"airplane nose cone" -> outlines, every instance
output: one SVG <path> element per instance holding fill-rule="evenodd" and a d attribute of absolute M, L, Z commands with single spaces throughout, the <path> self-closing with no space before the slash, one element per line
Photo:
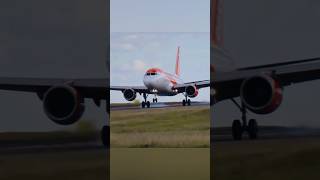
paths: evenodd
<path fill-rule="evenodd" d="M 146 76 L 143 81 L 144 85 L 149 88 L 152 86 L 151 83 L 150 78 L 149 80 Z"/>

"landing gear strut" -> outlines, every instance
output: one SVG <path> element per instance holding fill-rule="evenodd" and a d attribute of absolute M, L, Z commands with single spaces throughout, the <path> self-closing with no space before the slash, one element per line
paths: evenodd
<path fill-rule="evenodd" d="M 101 140 L 104 146 L 104 147 L 109 148 L 110 144 L 110 135 L 109 137 L 110 131 L 110 127 L 108 126 L 103 126 L 102 130 L 101 131 Z"/>
<path fill-rule="evenodd" d="M 185 98 L 182 102 L 183 107 L 184 106 L 189 105 L 187 106 L 191 106 L 191 100 L 189 99 L 188 98 L 187 94 L 185 94 Z"/>
<path fill-rule="evenodd" d="M 247 131 L 250 139 L 255 139 L 257 138 L 258 130 L 258 125 L 255 119 L 250 119 L 248 124 L 247 122 L 247 110 L 244 104 L 242 102 L 240 106 L 238 103 L 238 102 L 233 99 L 231 99 L 234 104 L 239 108 L 242 114 L 241 121 L 242 119 L 242 125 L 240 120 L 234 120 L 232 126 L 232 133 L 234 140 L 241 140 L 244 131 Z"/>
<path fill-rule="evenodd" d="M 156 94 L 154 99 L 153 97 L 153 103 L 157 103 L 158 101 Z"/>
<path fill-rule="evenodd" d="M 141 105 L 142 105 L 142 108 L 146 108 L 144 107 L 150 108 L 150 103 L 151 102 L 147 101 L 147 94 L 145 93 L 143 93 L 143 96 L 144 100 Z"/>

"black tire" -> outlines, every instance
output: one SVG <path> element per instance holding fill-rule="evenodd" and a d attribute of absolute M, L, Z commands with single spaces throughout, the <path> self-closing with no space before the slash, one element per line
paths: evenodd
<path fill-rule="evenodd" d="M 153 99 L 153 103 L 155 103 L 155 99 Z"/>
<path fill-rule="evenodd" d="M 103 126 L 102 130 L 101 131 L 101 138 L 102 144 L 103 144 L 105 148 L 109 148 L 110 146 L 110 138 L 109 133 L 110 135 L 110 130 L 109 126 Z"/>
<path fill-rule="evenodd" d="M 186 106 L 186 101 L 184 99 L 182 102 L 183 107 L 184 106 Z"/>
<path fill-rule="evenodd" d="M 242 139 L 242 135 L 243 131 L 242 126 L 240 120 L 234 120 L 232 126 L 232 131 L 233 139 L 236 140 L 240 140 Z"/>
<path fill-rule="evenodd" d="M 143 101 L 141 105 L 142 105 L 142 108 L 145 108 L 146 104 L 144 101 Z"/>
<path fill-rule="evenodd" d="M 150 109 L 150 102 L 148 100 L 146 104 L 148 109 L 149 107 Z"/>
<path fill-rule="evenodd" d="M 258 130 L 258 125 L 255 119 L 250 119 L 248 125 L 248 134 L 250 139 L 255 139 L 257 138 Z"/>
<path fill-rule="evenodd" d="M 158 101 L 157 97 L 155 100 L 156 104 Z"/>
<path fill-rule="evenodd" d="M 188 106 L 191 106 L 191 100 L 189 98 L 187 101 Z"/>

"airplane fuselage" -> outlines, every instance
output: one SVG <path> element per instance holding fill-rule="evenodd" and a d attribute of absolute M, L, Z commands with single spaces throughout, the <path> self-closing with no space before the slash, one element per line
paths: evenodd
<path fill-rule="evenodd" d="M 174 85 L 181 84 L 183 84 L 183 81 L 176 75 L 171 74 L 164 71 L 158 68 L 151 68 L 153 69 L 149 69 L 145 74 L 143 80 L 144 85 L 152 92 L 160 96 L 173 96 L 179 94 L 174 90 L 173 89 Z"/>

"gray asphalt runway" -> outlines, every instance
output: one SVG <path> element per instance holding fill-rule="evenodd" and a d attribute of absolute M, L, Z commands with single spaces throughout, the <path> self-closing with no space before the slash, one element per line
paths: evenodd
<path fill-rule="evenodd" d="M 159 102 L 157 103 L 151 103 L 151 109 L 154 108 L 167 108 L 178 107 L 182 106 L 182 103 L 180 102 Z M 122 105 L 116 105 L 118 106 L 111 105 L 110 108 L 111 111 L 122 110 L 142 109 L 140 105 L 126 104 Z M 208 106 L 211 104 L 208 102 L 192 102 L 191 106 Z"/>
<path fill-rule="evenodd" d="M 100 142 L 93 142 L 91 143 L 73 143 L 63 144 L 43 145 L 29 145 L 31 146 L 25 145 L 20 145 L 18 144 L 14 146 L 0 146 L 0 152 L 2 155 L 5 154 L 22 154 L 20 153 L 27 154 L 47 153 L 66 152 L 86 151 L 90 151 L 94 152 L 97 151 L 106 150 Z"/>
<path fill-rule="evenodd" d="M 272 139 L 290 139 L 294 138 L 311 137 L 320 137 L 320 129 L 316 128 L 296 127 L 292 127 L 270 126 L 262 126 L 260 127 L 259 128 L 258 137 L 255 141 L 267 140 Z M 221 142 L 234 141 L 232 137 L 232 132 L 231 127 L 222 127 L 218 128 L 212 128 L 211 131 L 211 141 L 214 142 Z M 249 139 L 247 133 L 244 133 L 242 142 L 243 141 L 248 141 Z"/>

